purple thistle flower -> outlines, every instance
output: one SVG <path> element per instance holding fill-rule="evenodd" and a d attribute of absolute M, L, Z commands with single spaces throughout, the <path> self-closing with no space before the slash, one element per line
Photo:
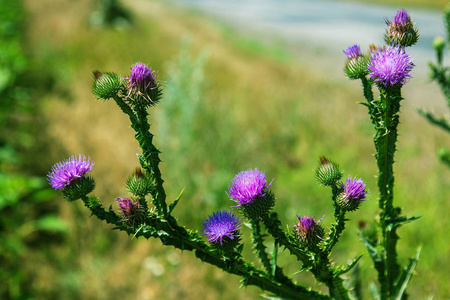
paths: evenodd
<path fill-rule="evenodd" d="M 362 56 L 361 50 L 359 46 L 355 44 L 349 47 L 345 50 L 343 50 L 343 53 L 350 59 L 356 58 Z"/>
<path fill-rule="evenodd" d="M 353 180 L 349 175 L 345 186 L 342 182 L 342 188 L 344 189 L 344 193 L 348 199 L 352 199 L 360 201 L 363 200 L 366 196 L 367 192 L 365 189 L 365 184 L 361 179 L 357 179 L 356 176 Z"/>
<path fill-rule="evenodd" d="M 406 83 L 409 78 L 411 78 L 410 72 L 414 65 L 409 57 L 403 48 L 387 46 L 380 49 L 372 54 L 368 67 L 370 75 L 374 81 L 385 86 L 385 87 L 399 85 Z"/>
<path fill-rule="evenodd" d="M 409 15 L 405 9 L 398 10 L 392 21 L 386 20 L 386 24 L 390 26 L 399 27 L 403 27 L 410 24 L 411 20 Z"/>
<path fill-rule="evenodd" d="M 129 95 L 128 93 L 127 98 L 129 98 L 131 94 L 142 96 L 145 100 L 149 102 L 154 103 L 149 94 L 153 89 L 157 89 L 157 83 L 156 79 L 157 75 L 157 72 L 151 71 L 153 70 L 143 63 L 139 62 L 132 66 L 130 75 L 127 86 L 129 90 Z"/>
<path fill-rule="evenodd" d="M 90 161 L 90 157 L 86 158 L 80 154 L 79 157 L 73 156 L 54 165 L 51 170 L 47 176 L 50 184 L 54 189 L 63 189 L 67 186 L 74 180 L 82 177 L 88 172 L 92 170 L 94 163 Z"/>
<path fill-rule="evenodd" d="M 140 206 L 139 202 L 137 201 L 133 201 L 127 198 L 116 198 L 116 200 L 119 204 L 120 210 L 121 208 L 121 213 L 123 217 L 123 221 L 127 221 L 134 217 L 134 216 L 138 214 Z"/>
<path fill-rule="evenodd" d="M 250 169 L 246 171 L 242 171 L 235 176 L 232 182 L 232 185 L 229 189 L 229 198 L 233 200 L 238 203 L 237 208 L 243 205 L 247 206 L 253 203 L 258 198 L 262 198 L 267 194 L 263 191 L 270 187 L 271 183 L 268 185 L 266 185 L 267 182 L 265 177 L 265 173 L 261 172 L 256 168 L 254 170 Z"/>
<path fill-rule="evenodd" d="M 357 209 L 362 201 L 366 201 L 365 200 L 367 193 L 365 189 L 365 183 L 360 179 L 354 178 L 353 180 L 349 175 L 345 186 L 344 183 L 341 184 L 343 191 L 339 197 L 338 196 L 337 202 L 341 208 L 348 211 L 352 211 Z"/>
<path fill-rule="evenodd" d="M 298 216 L 299 221 L 295 226 L 294 224 L 296 238 L 297 237 L 301 244 L 306 245 L 311 245 L 309 246 L 315 245 L 322 240 L 324 235 L 324 231 L 321 225 L 319 224 L 321 220 L 318 221 L 311 217 L 307 216 L 302 217 Z"/>
<path fill-rule="evenodd" d="M 129 79 L 129 85 L 137 88 L 142 91 L 145 90 L 145 89 L 152 80 L 152 74 L 148 66 L 140 62 L 138 63 L 137 63 L 131 67 L 131 73 Z"/>
<path fill-rule="evenodd" d="M 414 44 L 418 41 L 419 34 L 406 10 L 402 9 L 397 12 L 392 21 L 386 20 L 385 21 L 388 26 L 388 29 L 385 35 L 385 40 L 388 45 L 393 45 L 410 46 Z"/>
<path fill-rule="evenodd" d="M 204 233 L 208 238 L 208 241 L 213 244 L 219 244 L 219 242 L 222 247 L 224 240 L 227 241 L 237 239 L 238 241 L 240 236 L 238 231 L 241 225 L 239 218 L 234 214 L 225 210 L 215 213 L 211 216 L 203 223 Z"/>

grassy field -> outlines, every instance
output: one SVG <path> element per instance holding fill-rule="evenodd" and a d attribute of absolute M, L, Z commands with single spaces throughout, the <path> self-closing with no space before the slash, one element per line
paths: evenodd
<path fill-rule="evenodd" d="M 54 77 L 53 89 L 41 97 L 42 115 L 48 124 L 40 139 L 54 146 L 33 154 L 40 169 L 73 154 L 82 153 L 91 157 L 96 164 L 92 173 L 97 182 L 96 193 L 108 207 L 116 197 L 126 197 L 125 180 L 137 164 L 136 154 L 139 150 L 126 118 L 113 103 L 98 101 L 91 94 L 92 70 L 111 71 L 127 76 L 131 64 L 140 61 L 151 64 L 167 86 L 164 99 L 152 113 L 156 144 L 162 152 L 164 178 L 169 199 L 174 199 L 184 187 L 184 195 L 175 213 L 181 224 L 200 230 L 205 216 L 214 210 L 231 206 L 225 192 L 235 173 L 250 167 L 258 167 L 274 180 L 273 189 L 277 198 L 276 208 L 285 224 L 294 225 L 297 214 L 324 217 L 324 224 L 331 224 L 332 208 L 327 190 L 316 185 L 312 171 L 323 154 L 339 162 L 348 174 L 360 176 L 367 181 L 371 199 L 353 214 L 335 254 L 334 260 L 341 264 L 365 251 L 355 232 L 359 220 L 371 221 L 377 212 L 376 165 L 373 157 L 372 130 L 364 107 L 355 103 L 362 100 L 359 84 L 341 77 L 324 78 L 322 73 L 302 64 L 297 49 L 262 43 L 242 36 L 197 14 L 187 14 L 159 1 L 124 1 L 135 17 L 132 26 L 119 29 L 98 29 L 87 26 L 92 6 L 90 1 L 27 0 L 26 5 L 29 14 L 26 44 L 36 69 L 44 69 Z M 158 241 L 134 240 L 91 218 L 81 203 L 66 203 L 60 198 L 60 214 L 70 227 L 64 243 L 32 254 L 28 267 L 39 277 L 33 284 L 38 299 L 257 299 L 260 291 L 255 288 L 239 289 L 238 279 L 199 262 L 191 253 L 162 248 Z M 450 298 L 450 277 L 448 273 L 450 246 L 446 239 L 450 224 L 448 220 L 449 171 L 435 159 L 434 151 L 447 143 L 447 137 L 427 124 L 405 100 L 402 112 L 396 170 L 396 200 L 407 216 L 422 215 L 420 220 L 400 230 L 400 259 L 403 264 L 422 245 L 422 255 L 410 291 L 413 299 L 423 299 L 432 294 L 437 299 Z M 361 263 L 364 276 L 375 278 L 366 256 Z M 295 275 L 296 279 L 321 289 L 309 276 Z M 293 265 L 289 255 L 280 258 L 287 265 Z M 293 266 L 288 268 L 292 275 L 298 270 Z M 341 70 L 345 58 L 335 66 Z"/>

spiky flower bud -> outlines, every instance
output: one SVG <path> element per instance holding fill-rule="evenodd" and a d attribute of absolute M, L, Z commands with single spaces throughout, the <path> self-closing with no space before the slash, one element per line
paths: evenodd
<path fill-rule="evenodd" d="M 419 35 L 417 30 L 414 26 L 409 15 L 406 10 L 402 9 L 397 12 L 392 21 L 386 20 L 386 24 L 389 25 L 385 35 L 385 40 L 386 44 L 393 46 L 400 46 L 405 47 L 414 45 L 418 40 Z"/>
<path fill-rule="evenodd" d="M 365 190 L 365 183 L 360 179 L 348 177 L 346 184 L 342 183 L 341 185 L 343 190 L 343 192 L 337 197 L 336 202 L 339 207 L 345 211 L 353 211 L 358 208 L 362 201 L 364 201 L 368 191 Z"/>
<path fill-rule="evenodd" d="M 95 77 L 93 84 L 92 90 L 94 95 L 101 99 L 107 100 L 112 97 L 116 96 L 122 87 L 122 80 L 117 73 L 108 72 L 102 73 L 97 71 L 93 73 Z"/>
<path fill-rule="evenodd" d="M 301 246 L 308 247 L 314 247 L 318 245 L 322 241 L 325 234 L 323 227 L 319 224 L 321 220 L 315 220 L 314 218 L 307 216 L 302 217 L 298 215 L 298 223 L 292 227 L 294 227 L 294 238 L 298 241 Z"/>
<path fill-rule="evenodd" d="M 340 166 L 336 163 L 327 159 L 328 158 L 322 157 L 320 159 L 320 165 L 316 168 L 315 172 L 315 176 L 319 183 L 325 186 L 332 186 L 336 184 L 342 177 L 343 176 L 343 172 Z"/>
<path fill-rule="evenodd" d="M 62 190 L 64 197 L 69 201 L 73 201 L 81 198 L 92 192 L 95 187 L 95 181 L 90 177 L 85 176 L 86 173 L 92 170 L 94 163 L 89 160 L 91 159 L 81 155 L 77 156 L 79 157 L 73 156 L 54 165 L 47 176 L 50 184 L 53 188 Z"/>
<path fill-rule="evenodd" d="M 204 234 L 208 237 L 208 241 L 216 248 L 229 252 L 236 248 L 239 243 L 241 235 L 239 234 L 239 230 L 241 226 L 241 223 L 238 217 L 234 214 L 225 210 L 214 213 L 211 217 L 210 215 L 203 224 L 203 228 Z"/>
<path fill-rule="evenodd" d="M 235 176 L 229 189 L 229 198 L 237 203 L 243 214 L 250 219 L 256 219 L 268 213 L 270 209 L 274 206 L 275 200 L 274 195 L 267 189 L 271 186 L 272 182 L 268 185 L 265 177 L 265 173 L 261 172 L 258 169 L 250 170 L 240 172 Z"/>
<path fill-rule="evenodd" d="M 345 50 L 343 50 L 344 53 L 348 58 L 344 67 L 344 71 L 347 77 L 352 80 L 362 78 L 368 74 L 367 65 L 368 59 L 361 53 L 361 49 L 358 45 L 354 45 L 349 47 Z"/>
<path fill-rule="evenodd" d="M 142 63 L 137 63 L 131 67 L 131 73 L 128 79 L 127 87 L 129 91 L 126 100 L 130 100 L 132 103 L 144 106 L 151 106 L 156 104 L 160 99 L 162 94 L 159 82 L 157 79 L 157 72 L 153 70 L 146 65 Z"/>
<path fill-rule="evenodd" d="M 143 172 L 141 168 L 137 168 L 127 180 L 126 185 L 127 190 L 132 194 L 135 196 L 144 197 L 150 193 L 154 189 L 155 183 L 151 176 L 148 174 Z"/>

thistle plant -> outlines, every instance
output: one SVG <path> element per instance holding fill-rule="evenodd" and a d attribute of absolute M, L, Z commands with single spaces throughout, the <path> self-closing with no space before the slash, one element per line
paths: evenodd
<path fill-rule="evenodd" d="M 436 63 L 430 62 L 429 65 L 431 79 L 437 83 L 446 99 L 447 105 L 450 109 L 450 71 L 449 67 L 444 66 L 444 51 L 450 40 L 450 4 L 444 11 L 444 23 L 446 31 L 446 39 L 440 36 L 436 37 L 433 43 L 433 47 L 436 54 Z M 418 109 L 418 112 L 432 124 L 440 128 L 450 134 L 450 118 L 440 117 L 433 113 L 422 109 Z M 439 159 L 450 167 L 450 150 L 442 147 L 438 152 Z"/>
<path fill-rule="evenodd" d="M 97 72 L 93 85 L 93 94 L 99 99 L 115 102 L 128 117 L 142 152 L 138 156 L 139 167 L 132 172 L 126 183 L 126 187 L 130 195 L 116 197 L 118 209 L 104 209 L 98 197 L 91 194 L 95 186 L 94 180 L 85 174 L 93 168 L 93 162 L 81 155 L 72 157 L 55 165 L 49 174 L 49 182 L 56 189 L 61 189 L 65 198 L 70 201 L 81 199 L 93 215 L 132 236 L 159 239 L 163 245 L 193 252 L 197 258 L 224 271 L 241 277 L 242 286 L 254 285 L 281 299 L 351 299 L 352 286 L 344 283 L 344 275 L 355 267 L 362 255 L 353 258 L 348 265 L 340 266 L 331 259 L 334 247 L 339 242 L 349 216 L 367 201 L 368 191 L 364 180 L 350 175 L 342 182 L 344 172 L 339 164 L 322 156 L 314 173 L 319 185 L 329 189 L 334 221 L 330 224 L 323 224 L 322 220 L 306 214 L 290 224 L 283 224 L 274 209 L 275 202 L 281 203 L 271 189 L 276 182 L 257 168 L 239 172 L 230 182 L 228 193 L 230 210 L 220 210 L 199 221 L 203 228 L 202 232 L 187 228 L 172 215 L 182 195 L 168 203 L 160 169 L 159 149 L 154 145 L 149 120 L 149 113 L 154 105 L 163 100 L 161 83 L 157 78 L 157 73 L 143 63 L 136 63 L 131 68 L 131 74 L 127 78 L 108 72 Z M 401 267 L 397 259 L 397 231 L 401 225 L 416 219 L 402 216 L 400 208 L 394 205 L 394 155 L 396 147 L 402 87 L 411 79 L 411 72 L 414 66 L 405 48 L 414 44 L 418 36 L 417 31 L 406 11 L 400 10 L 392 21 L 387 21 L 388 29 L 385 36 L 387 45 L 372 46 L 364 53 L 356 44 L 343 51 L 347 58 L 344 70 L 349 79 L 361 80 L 370 118 L 374 128 L 375 157 L 378 168 L 378 204 L 380 212 L 376 222 L 371 228 L 376 228 L 375 232 L 361 231 L 360 236 L 368 251 L 378 275 L 378 290 L 372 289 L 376 299 L 406 299 L 405 291 L 418 259 L 419 250 L 406 267 Z M 278 261 L 278 252 L 286 250 L 296 260 L 298 272 L 310 272 L 318 282 L 327 287 L 328 292 L 316 291 L 293 279 L 293 274 L 287 274 Z M 251 229 L 251 241 L 257 262 L 243 254 L 245 239 L 242 228 L 244 224 Z M 374 98 L 373 87 L 379 90 L 379 99 Z"/>

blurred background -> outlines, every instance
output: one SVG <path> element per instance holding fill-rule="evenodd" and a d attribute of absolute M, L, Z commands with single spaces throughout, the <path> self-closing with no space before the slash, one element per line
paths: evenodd
<path fill-rule="evenodd" d="M 325 216 L 322 223 L 328 227 L 333 219 L 329 191 L 315 183 L 313 171 L 322 155 L 340 163 L 347 175 L 362 177 L 372 192 L 360 210 L 350 214 L 347 228 L 333 254 L 335 263 L 342 264 L 366 251 L 355 233 L 360 222 L 371 222 L 377 213 L 376 165 L 373 156 L 372 127 L 365 107 L 356 103 L 363 100 L 359 82 L 347 80 L 342 71 L 346 58 L 342 50 L 356 42 L 366 49 L 370 43 L 382 44 L 385 29 L 384 18 L 391 19 L 400 8 L 407 8 L 420 30 L 422 41 L 411 52 L 416 64 L 414 78 L 404 88 L 396 167 L 396 202 L 407 216 L 421 215 L 421 219 L 400 229 L 399 258 L 403 266 L 421 245 L 421 258 L 409 289 L 411 299 L 448 299 L 450 295 L 450 244 L 447 238 L 449 229 L 449 169 L 437 159 L 435 153 L 440 147 L 449 146 L 448 136 L 432 126 L 415 111 L 419 106 L 446 115 L 445 101 L 437 86 L 428 79 L 427 62 L 434 60 L 431 43 L 435 35 L 444 34 L 441 11 L 448 2 L 443 0 L 298 1 L 102 0 L 0 0 L 0 299 L 222 299 L 258 299 L 261 291 L 255 287 L 239 288 L 239 279 L 200 262 L 190 253 L 163 247 L 158 240 L 134 240 L 91 217 L 81 202 L 67 203 L 60 194 L 50 189 L 45 177 L 53 164 L 72 155 L 82 153 L 96 162 L 92 174 L 98 183 L 95 193 L 105 205 L 117 208 L 114 198 L 128 196 L 124 186 L 127 177 L 138 164 L 136 153 L 140 153 L 127 119 L 113 102 L 97 101 L 91 93 L 93 70 L 116 72 L 126 77 L 132 64 L 141 61 L 154 68 L 166 86 L 162 102 L 150 112 L 155 145 L 162 151 L 162 170 L 169 201 L 175 199 L 184 187 L 184 194 L 174 213 L 181 223 L 190 228 L 200 230 L 205 217 L 214 211 L 234 205 L 226 196 L 227 187 L 238 171 L 257 167 L 274 180 L 272 187 L 277 199 L 276 208 L 285 225 L 295 225 L 297 215 Z M 281 255 L 280 262 L 298 282 L 323 290 L 308 274 L 295 274 L 299 267 L 289 255 Z M 359 264 L 365 292 L 376 275 L 366 254 Z M 244 253 L 251 257 L 251 247 L 247 244 Z"/>

